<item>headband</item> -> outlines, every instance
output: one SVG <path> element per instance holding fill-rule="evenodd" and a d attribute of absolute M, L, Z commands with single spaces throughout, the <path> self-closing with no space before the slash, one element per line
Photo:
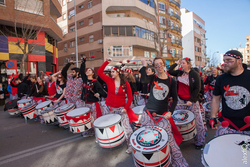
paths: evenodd
<path fill-rule="evenodd" d="M 112 67 L 111 70 L 115 70 L 116 71 L 120 74 L 121 74 L 121 70 L 117 69 L 116 67 Z"/>
<path fill-rule="evenodd" d="M 133 72 L 129 69 L 125 68 L 123 68 L 123 71 L 128 73 L 132 73 Z"/>
<path fill-rule="evenodd" d="M 183 58 L 187 61 L 191 61 L 191 59 L 187 57 Z"/>
<path fill-rule="evenodd" d="M 242 56 L 240 56 L 233 54 L 227 53 L 222 56 L 228 56 L 238 59 L 242 58 Z"/>

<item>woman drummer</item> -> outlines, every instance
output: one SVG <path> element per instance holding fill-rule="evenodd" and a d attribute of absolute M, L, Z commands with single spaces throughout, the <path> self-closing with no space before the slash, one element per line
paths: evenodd
<path fill-rule="evenodd" d="M 204 82 L 204 85 L 207 85 L 208 83 L 208 92 L 207 90 L 206 95 L 207 99 L 205 99 L 209 102 L 213 101 L 212 100 L 213 89 L 214 89 L 217 77 L 218 77 L 218 70 L 215 66 L 212 70 L 212 75 L 208 76 Z"/>
<path fill-rule="evenodd" d="M 52 80 L 55 81 L 56 81 L 56 96 L 55 94 L 56 101 L 55 99 L 54 103 L 58 103 L 60 107 L 61 106 L 65 104 L 67 104 L 66 99 L 64 98 L 66 86 L 66 83 L 67 81 L 61 73 L 61 71 L 57 71 L 59 72 L 53 74 L 52 76 Z"/>
<path fill-rule="evenodd" d="M 185 58 L 180 61 L 179 59 L 175 64 L 171 65 L 168 71 L 170 75 L 175 76 L 177 77 L 178 97 L 179 97 L 178 102 L 179 105 L 175 108 L 178 109 L 186 109 L 191 111 L 195 116 L 195 118 L 197 133 L 196 137 L 194 138 L 195 142 L 195 148 L 198 149 L 202 148 L 205 143 L 205 130 L 203 122 L 199 103 L 200 95 L 199 95 L 201 87 L 201 80 L 199 74 L 191 68 L 191 59 L 189 58 Z M 181 66 L 182 70 L 174 70 L 177 65 L 178 65 L 181 64 Z"/>
<path fill-rule="evenodd" d="M 172 78 L 167 75 L 164 69 L 165 65 L 165 59 L 158 57 L 154 59 L 153 64 L 154 68 L 156 69 L 157 75 L 153 74 L 154 75 L 147 75 L 146 69 L 147 64 L 145 59 L 141 59 L 142 64 L 143 66 L 140 70 L 142 83 L 145 84 L 151 83 L 152 86 L 149 97 L 143 112 L 141 120 L 141 126 L 152 126 L 156 125 L 159 126 L 167 131 L 169 136 L 169 140 L 171 151 L 172 166 L 189 166 L 182 154 L 178 145 L 177 144 L 176 139 L 179 145 L 182 140 L 181 136 L 176 127 L 171 116 L 176 106 L 177 102 L 177 96 L 176 81 Z M 169 101 L 169 97 L 172 97 L 173 102 L 170 108 L 168 107 Z M 155 116 L 155 114 L 162 115 L 164 116 L 162 117 Z M 173 135 L 172 133 L 179 134 L 179 137 Z M 171 130 L 174 129 L 174 131 Z"/>
<path fill-rule="evenodd" d="M 82 99 L 85 103 L 85 107 L 86 107 L 90 108 L 92 116 L 93 116 L 95 121 L 98 117 L 102 116 L 102 114 L 100 106 L 98 102 L 100 101 L 101 97 L 105 97 L 107 96 L 103 89 L 102 89 L 101 85 L 95 78 L 95 74 L 94 69 L 90 68 L 89 67 L 85 73 L 86 63 L 86 57 L 83 57 L 81 66 L 80 68 L 80 72 L 83 83 L 83 88 L 81 96 L 81 101 Z M 84 137 L 93 136 L 94 134 L 94 128 L 92 128 L 87 131 L 82 133 L 83 138 Z"/>
<path fill-rule="evenodd" d="M 40 77 L 32 76 L 30 78 L 32 83 L 31 90 L 28 98 L 31 98 L 29 97 L 33 96 L 32 100 L 36 102 L 36 103 L 40 103 L 45 101 L 44 95 L 46 95 L 46 92 L 45 87 L 43 83 L 43 82 Z"/>
<path fill-rule="evenodd" d="M 129 83 L 123 78 L 122 73 L 120 67 L 113 67 L 111 70 L 111 77 L 109 77 L 103 73 L 105 68 L 109 63 L 112 59 L 108 59 L 108 61 L 105 61 L 103 65 L 99 68 L 98 73 L 99 77 L 107 84 L 108 88 L 108 93 L 105 104 L 103 107 L 103 115 L 112 114 L 117 114 L 121 115 L 122 119 L 121 121 L 124 128 L 127 143 L 128 149 L 125 151 L 128 153 L 132 153 L 132 149 L 130 145 L 129 146 L 129 141 L 130 137 L 133 132 L 133 131 L 129 123 L 129 122 L 133 122 L 137 120 L 138 119 L 134 113 L 130 108 L 133 99 L 132 94 L 132 92 Z M 126 94 L 127 96 L 127 103 L 126 100 Z"/>

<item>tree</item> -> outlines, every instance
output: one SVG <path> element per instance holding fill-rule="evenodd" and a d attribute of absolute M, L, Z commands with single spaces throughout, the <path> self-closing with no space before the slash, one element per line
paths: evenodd
<path fill-rule="evenodd" d="M 0 35 L 4 36 L 8 42 L 8 37 L 10 36 L 14 38 L 15 39 L 10 41 L 9 40 L 10 44 L 15 45 L 21 50 L 23 55 L 21 61 L 20 69 L 24 74 L 25 64 L 25 60 L 27 59 L 28 55 L 32 53 L 35 48 L 35 46 L 39 44 L 40 43 L 44 42 L 44 39 L 41 41 L 36 40 L 38 36 L 43 29 L 44 25 L 46 24 L 48 20 L 44 19 L 42 24 L 41 20 L 37 18 L 43 14 L 43 1 L 39 0 L 14 0 L 15 3 L 13 13 L 10 13 L 10 18 L 14 17 L 13 18 L 10 25 L 5 25 L 1 26 L 0 31 Z M 27 18 L 27 13 L 31 13 L 33 14 L 29 14 L 29 18 Z M 2 43 L 6 41 L 6 40 L 1 40 L 0 42 Z M 39 22 L 40 26 L 36 26 Z"/>

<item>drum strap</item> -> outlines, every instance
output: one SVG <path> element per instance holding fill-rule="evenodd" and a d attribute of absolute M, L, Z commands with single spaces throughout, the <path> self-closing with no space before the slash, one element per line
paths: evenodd
<path fill-rule="evenodd" d="M 100 109 L 100 104 L 98 102 L 94 102 L 96 110 L 96 118 L 98 118 L 102 116 L 101 107 Z M 86 101 L 86 104 L 94 104 L 92 103 L 87 103 Z"/>
<path fill-rule="evenodd" d="M 247 124 L 240 128 L 239 128 L 230 120 L 229 119 L 222 116 L 222 117 L 224 120 L 229 122 L 229 124 L 237 130 L 240 131 L 242 131 L 247 128 L 250 127 L 250 124 Z"/>
<path fill-rule="evenodd" d="M 146 111 L 149 116 L 155 123 L 156 124 L 162 120 L 163 118 L 164 117 L 160 117 L 156 122 L 155 120 L 152 116 L 150 112 L 147 110 Z M 164 116 L 167 112 L 164 112 L 163 115 Z"/>

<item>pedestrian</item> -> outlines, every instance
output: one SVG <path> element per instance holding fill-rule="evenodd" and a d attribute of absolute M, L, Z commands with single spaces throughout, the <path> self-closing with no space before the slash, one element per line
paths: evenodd
<path fill-rule="evenodd" d="M 32 96 L 33 97 L 32 100 L 37 103 L 39 104 L 40 103 L 45 101 L 44 95 L 45 96 L 46 94 L 45 87 L 41 78 L 39 77 L 37 77 L 34 75 L 29 78 L 31 78 L 31 82 L 33 83 L 29 94 L 28 97 L 29 99 Z"/>
<path fill-rule="evenodd" d="M 223 58 L 224 64 L 224 69 L 225 73 L 219 76 L 216 81 L 215 87 L 213 91 L 213 97 L 211 107 L 211 113 L 210 124 L 213 129 L 217 129 L 215 137 L 216 136 L 232 133 L 238 133 L 250 135 L 250 126 L 243 120 L 248 116 L 250 116 L 250 104 L 249 106 L 250 98 L 249 100 L 250 92 L 250 72 L 247 68 L 247 65 L 242 63 L 243 59 L 242 55 L 239 51 L 235 50 L 230 50 L 224 54 Z M 222 117 L 219 118 L 219 122 L 226 121 L 230 124 L 228 127 L 224 127 L 220 126 L 218 128 L 213 125 L 217 124 L 216 115 L 218 112 L 220 105 L 220 98 L 222 101 L 222 109 L 221 113 Z"/>
<path fill-rule="evenodd" d="M 131 154 L 132 152 L 132 148 L 129 141 L 131 135 L 132 135 L 133 131 L 129 123 L 129 122 L 133 122 L 137 120 L 137 118 L 133 111 L 130 108 L 133 99 L 132 92 L 130 86 L 130 84 L 126 81 L 122 75 L 122 72 L 119 66 L 112 67 L 111 72 L 111 76 L 113 77 L 109 77 L 103 73 L 106 66 L 110 63 L 111 59 L 109 59 L 99 68 L 98 73 L 99 77 L 107 84 L 108 88 L 108 93 L 105 104 L 103 107 L 103 115 L 112 114 L 117 114 L 121 115 L 122 119 L 121 123 L 124 129 L 125 134 L 128 149 L 127 147 L 126 153 Z M 127 99 L 126 101 L 126 97 L 127 95 Z"/>

